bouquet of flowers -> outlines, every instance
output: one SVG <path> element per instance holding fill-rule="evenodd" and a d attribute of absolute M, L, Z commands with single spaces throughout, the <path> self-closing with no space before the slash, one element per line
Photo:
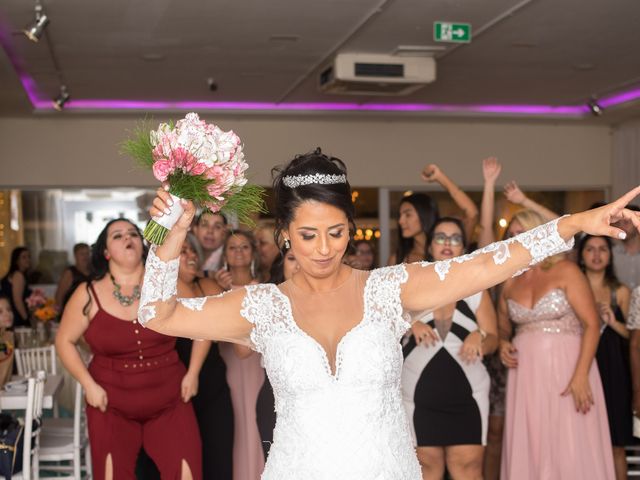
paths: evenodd
<path fill-rule="evenodd" d="M 249 185 L 244 174 L 248 167 L 239 137 L 232 131 L 225 132 L 215 125 L 206 123 L 195 113 L 189 113 L 174 125 L 163 123 L 155 130 L 149 131 L 144 125 L 136 130 L 134 137 L 123 142 L 123 151 L 131 156 L 144 166 L 151 168 L 156 179 L 169 184 L 169 192 L 175 198 L 170 214 L 160 217 L 154 217 L 145 228 L 144 237 L 153 244 L 162 244 L 171 227 L 176 223 L 182 212 L 179 199 L 189 199 L 199 207 L 209 211 L 235 214 L 240 222 L 252 224 L 251 214 L 262 211 L 264 189 L 255 185 Z"/>
<path fill-rule="evenodd" d="M 34 289 L 32 293 L 24 300 L 31 313 L 36 319 L 44 323 L 54 319 L 58 316 L 58 311 L 54 299 L 46 297 L 43 291 L 39 289 Z"/>

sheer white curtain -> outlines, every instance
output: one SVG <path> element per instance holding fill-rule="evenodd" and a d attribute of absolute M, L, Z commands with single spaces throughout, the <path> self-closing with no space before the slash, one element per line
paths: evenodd
<path fill-rule="evenodd" d="M 616 198 L 633 188 L 640 185 L 640 120 L 629 122 L 622 124 L 613 130 L 613 151 L 612 174 L 612 190 L 613 198 Z M 640 206 L 640 200 L 636 199 L 633 203 Z"/>
<path fill-rule="evenodd" d="M 64 208 L 62 191 L 53 189 L 40 191 L 23 191 L 23 211 L 25 226 L 25 241 L 32 254 L 32 264 L 40 273 L 35 282 L 40 283 L 55 283 L 68 262 L 65 240 L 65 225 L 63 213 Z"/>

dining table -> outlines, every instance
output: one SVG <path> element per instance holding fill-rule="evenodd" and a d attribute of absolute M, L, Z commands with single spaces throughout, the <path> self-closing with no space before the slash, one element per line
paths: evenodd
<path fill-rule="evenodd" d="M 0 389 L 0 410 L 25 410 L 27 407 L 27 385 L 25 380 L 24 389 L 20 388 L 11 388 L 9 391 L 4 388 Z M 52 409 L 54 404 L 54 398 L 62 387 L 64 382 L 64 375 L 55 374 L 51 374 L 46 377 L 44 388 L 43 409 Z M 8 383 L 14 383 L 24 379 L 24 377 L 13 375 Z"/>

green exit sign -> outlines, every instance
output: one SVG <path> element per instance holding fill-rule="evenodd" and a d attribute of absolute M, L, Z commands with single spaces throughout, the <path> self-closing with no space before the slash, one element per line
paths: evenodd
<path fill-rule="evenodd" d="M 434 22 L 434 40 L 441 42 L 464 43 L 469 43 L 471 40 L 471 25 L 466 23 L 436 22 Z"/>

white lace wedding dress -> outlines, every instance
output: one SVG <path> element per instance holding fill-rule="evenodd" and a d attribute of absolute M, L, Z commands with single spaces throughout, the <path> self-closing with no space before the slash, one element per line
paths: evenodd
<path fill-rule="evenodd" d="M 331 369 L 325 350 L 294 321 L 290 300 L 277 286 L 268 284 L 247 287 L 241 314 L 255 326 L 250 337 L 256 349 L 263 354 L 264 364 L 275 394 L 277 419 L 273 443 L 262 480 L 337 480 L 419 480 L 421 476 L 401 398 L 400 381 L 403 359 L 399 338 L 410 326 L 404 319 L 400 296 L 400 286 L 407 278 L 406 268 L 401 265 L 377 270 L 370 273 L 364 285 L 364 311 L 361 321 L 343 337 L 337 347 L 335 373 Z M 350 296 L 357 291 L 357 282 L 350 280 L 338 290 L 331 293 L 326 302 L 357 300 Z M 362 271 L 351 275 L 368 275 Z"/>
<path fill-rule="evenodd" d="M 400 297 L 401 285 L 409 280 L 408 269 L 421 271 L 421 266 L 398 265 L 367 272 L 353 271 L 348 281 L 334 291 L 312 294 L 296 291 L 291 280 L 278 286 L 269 284 L 247 286 L 240 314 L 253 324 L 251 339 L 255 349 L 263 354 L 264 364 L 275 394 L 277 417 L 274 438 L 262 480 L 418 480 L 422 479 L 401 397 L 400 383 L 403 359 L 399 340 L 409 327 L 404 317 Z M 434 264 L 433 271 L 443 281 L 455 264 L 471 260 L 482 254 L 491 255 L 496 265 L 506 264 L 510 257 L 509 246 L 516 241 L 530 252 L 531 264 L 572 247 L 557 235 L 557 220 L 506 241 L 493 244 L 472 254 Z M 160 260 L 151 249 L 147 262 L 139 313 L 141 325 L 156 316 L 155 302 L 165 302 L 176 295 L 178 259 L 166 262 Z M 343 324 L 353 324 L 356 318 L 362 318 L 339 342 L 335 351 L 335 370 L 322 346 L 299 325 L 321 325 L 326 318 L 344 320 Z M 184 306 L 195 311 L 203 311 L 207 298 L 177 300 Z"/>

